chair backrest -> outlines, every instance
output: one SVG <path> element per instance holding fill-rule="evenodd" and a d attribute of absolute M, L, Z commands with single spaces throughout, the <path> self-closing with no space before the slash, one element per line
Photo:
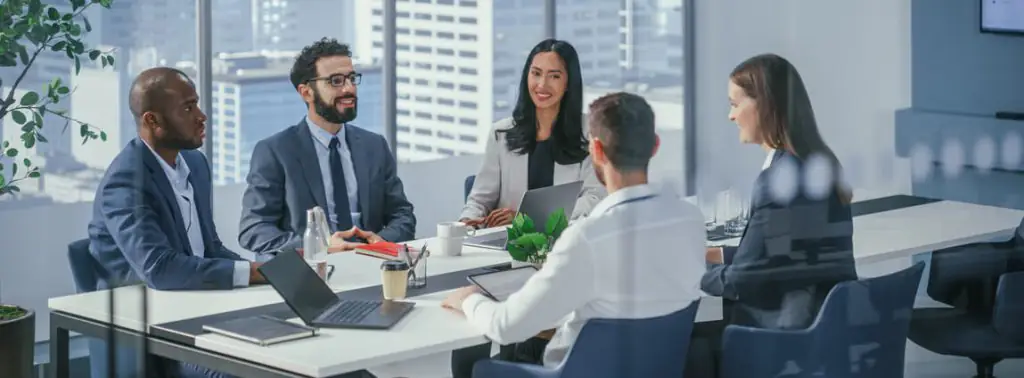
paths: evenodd
<path fill-rule="evenodd" d="M 932 299 L 969 312 L 980 317 L 988 317 L 992 315 L 992 310 L 995 303 L 996 290 L 999 278 L 1002 274 L 1019 269 L 1018 262 L 1020 252 L 1013 241 L 998 243 L 977 243 L 943 249 L 932 252 L 930 271 L 927 292 Z"/>
<path fill-rule="evenodd" d="M 1024 317 L 1024 301 L 1020 301 L 1024 296 L 1024 272 L 1016 272 L 1012 273 L 1007 273 L 1001 276 L 997 290 L 995 310 L 993 320 L 993 325 L 997 332 L 1009 339 L 1020 343 L 1024 343 L 1024 322 L 1020 322 Z"/>
<path fill-rule="evenodd" d="M 470 175 L 468 176 L 467 176 L 464 182 L 464 203 L 467 199 L 468 201 L 468 196 L 470 192 L 471 192 L 475 182 L 475 175 Z"/>
<path fill-rule="evenodd" d="M 824 303 L 816 330 L 820 336 L 815 340 L 819 343 L 813 350 L 823 352 L 821 360 L 825 362 L 829 377 L 900 377 L 904 372 L 907 337 L 915 300 L 926 263 L 920 262 L 908 268 L 888 275 L 840 283 L 831 292 Z"/>
<path fill-rule="evenodd" d="M 684 309 L 661 317 L 638 319 L 591 319 L 586 323 L 560 368 L 560 378 L 644 377 L 682 377 L 688 348 L 699 301 L 695 302 Z"/>
<path fill-rule="evenodd" d="M 731 326 L 726 329 L 724 340 L 724 377 L 815 377 L 848 378 L 903 377 L 906 341 L 915 298 L 925 264 L 921 262 L 911 267 L 888 275 L 839 283 L 829 293 L 814 323 L 806 330 L 768 330 Z"/>
<path fill-rule="evenodd" d="M 68 258 L 72 274 L 76 287 L 78 293 L 90 292 L 97 290 L 98 281 L 97 268 L 98 264 L 90 252 L 89 247 L 89 239 L 81 239 L 73 242 L 68 245 Z"/>

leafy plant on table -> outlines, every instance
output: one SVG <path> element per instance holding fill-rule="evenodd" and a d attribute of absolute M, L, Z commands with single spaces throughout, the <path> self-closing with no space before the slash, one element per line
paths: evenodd
<path fill-rule="evenodd" d="M 520 213 L 515 216 L 511 226 L 507 228 L 507 249 L 513 260 L 535 264 L 543 264 L 546 260 L 546 256 L 562 233 L 568 226 L 568 221 L 564 209 L 560 208 L 548 216 L 543 232 L 537 232 L 534 221 L 526 214 Z"/>
<path fill-rule="evenodd" d="M 39 55 L 45 51 L 62 52 L 73 63 L 75 76 L 80 72 L 82 60 L 100 61 L 102 67 L 114 66 L 114 58 L 110 53 L 87 48 L 81 40 L 83 33 L 92 31 L 92 26 L 82 12 L 96 4 L 109 9 L 113 0 L 69 0 L 72 12 L 63 12 L 56 7 L 45 4 L 40 0 L 0 0 L 0 67 L 18 67 L 20 72 L 11 84 L 0 79 L 0 120 L 9 119 L 21 127 L 21 145 L 27 150 L 48 140 L 42 133 L 44 115 L 51 114 L 64 119 L 64 133 L 71 123 L 77 124 L 84 143 L 96 139 L 107 140 L 107 134 L 86 123 L 70 117 L 65 110 L 57 109 L 56 105 L 73 91 L 56 77 L 47 84 L 44 92 L 26 91 L 19 98 L 15 98 L 17 91 Z M 41 176 L 40 169 L 27 158 L 18 159 L 20 151 L 9 141 L 0 141 L 0 161 L 0 175 L 0 196 L 19 192 L 18 182 L 27 179 L 35 179 Z M 9 173 L 5 168 L 5 163 L 11 167 Z"/>

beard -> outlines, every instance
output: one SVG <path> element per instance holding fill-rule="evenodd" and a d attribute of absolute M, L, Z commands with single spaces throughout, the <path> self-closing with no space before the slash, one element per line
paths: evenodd
<path fill-rule="evenodd" d="M 357 112 L 358 101 L 355 95 L 348 94 L 334 99 L 330 102 L 325 102 L 318 89 L 314 89 L 314 111 L 328 122 L 336 124 L 343 124 L 351 121 L 356 118 Z M 337 101 L 349 98 L 354 99 L 354 104 L 352 108 L 347 108 L 342 111 L 338 111 L 336 105 Z"/>
<path fill-rule="evenodd" d="M 162 140 L 159 144 L 163 147 L 179 150 L 194 150 L 203 146 L 203 138 L 200 138 L 198 132 L 194 137 L 190 137 L 180 130 L 187 128 L 189 126 L 179 126 L 175 125 L 170 127 L 164 128 L 164 134 Z"/>

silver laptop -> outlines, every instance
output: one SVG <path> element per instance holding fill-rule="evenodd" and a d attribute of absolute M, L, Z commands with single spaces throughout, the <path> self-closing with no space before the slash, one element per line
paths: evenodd
<path fill-rule="evenodd" d="M 559 208 L 564 209 L 566 216 L 571 216 L 583 185 L 582 180 L 530 190 L 524 193 L 516 213 L 523 213 L 532 219 L 538 232 L 542 231 L 549 216 Z M 465 244 L 476 247 L 505 250 L 507 242 L 507 232 L 493 232 L 488 234 L 473 236 L 466 239 Z"/>

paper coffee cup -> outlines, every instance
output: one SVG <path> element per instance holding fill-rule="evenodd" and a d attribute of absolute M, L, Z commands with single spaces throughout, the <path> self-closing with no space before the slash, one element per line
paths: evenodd
<path fill-rule="evenodd" d="M 384 261 L 381 266 L 381 273 L 383 297 L 388 300 L 400 300 L 406 297 L 408 281 L 408 272 L 410 268 L 407 262 L 401 261 Z"/>

